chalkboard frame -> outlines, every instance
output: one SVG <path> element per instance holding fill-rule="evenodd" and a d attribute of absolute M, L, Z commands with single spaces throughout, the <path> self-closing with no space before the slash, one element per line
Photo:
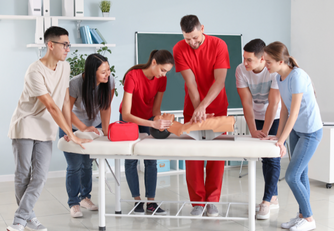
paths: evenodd
<path fill-rule="evenodd" d="M 161 107 L 161 110 L 165 112 L 177 112 L 179 113 L 183 111 L 183 105 L 185 92 L 184 91 L 184 81 L 181 74 L 175 72 L 175 67 L 169 72 L 167 74 L 168 81 L 167 82 L 167 87 Z M 242 55 L 243 47 L 242 34 L 228 34 L 206 33 L 207 35 L 216 36 L 234 36 L 240 39 L 240 47 L 236 47 L 239 45 L 234 45 L 236 49 L 240 49 L 240 56 L 236 57 L 240 60 L 234 63 L 231 62 L 231 67 L 228 71 L 226 82 L 226 89 L 228 97 L 229 105 L 228 110 L 229 112 L 238 111 L 242 111 L 242 105 L 235 84 L 235 70 L 238 65 L 242 62 Z M 183 39 L 182 33 L 164 32 L 135 32 L 135 63 L 146 63 L 148 59 L 150 52 L 155 49 L 167 49 L 172 53 L 172 47 L 165 48 L 165 44 L 159 45 L 159 47 L 152 47 L 149 51 L 145 51 L 146 54 L 142 54 L 143 52 L 140 53 L 140 42 L 141 36 L 152 36 L 167 35 L 180 36 L 180 39 L 176 41 L 174 45 L 179 41 Z M 177 90 L 180 101 L 172 101 L 178 105 L 173 108 L 169 105 L 166 106 L 166 101 L 168 105 L 169 104 L 168 100 L 171 93 L 171 82 L 173 82 L 177 81 L 181 84 L 177 84 L 178 90 Z M 233 100 L 233 105 L 230 104 L 231 99 Z M 231 61 L 231 53 L 229 48 L 230 58 Z M 228 42 L 223 39 L 228 45 Z M 173 77 L 177 77 L 173 79 Z"/>

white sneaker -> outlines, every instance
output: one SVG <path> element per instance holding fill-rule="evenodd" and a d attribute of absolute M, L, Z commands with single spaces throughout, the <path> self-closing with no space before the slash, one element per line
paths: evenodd
<path fill-rule="evenodd" d="M 11 225 L 6 228 L 7 231 L 24 231 L 24 226 L 20 224 L 15 224 L 17 225 Z"/>
<path fill-rule="evenodd" d="M 28 230 L 33 231 L 47 231 L 47 228 L 41 224 L 37 218 L 36 217 L 32 219 L 27 221 L 26 227 L 24 227 Z"/>
<path fill-rule="evenodd" d="M 299 220 L 295 225 L 290 228 L 290 231 L 307 231 L 312 230 L 316 228 L 315 220 L 313 219 L 314 220 L 310 222 L 303 218 Z"/>
<path fill-rule="evenodd" d="M 83 214 L 82 213 L 79 205 L 75 205 L 70 208 L 70 213 L 73 218 L 76 218 L 83 217 Z"/>
<path fill-rule="evenodd" d="M 299 216 L 299 214 L 297 211 L 297 216 L 294 218 L 293 218 L 289 220 L 291 221 L 287 222 L 281 224 L 281 228 L 285 229 L 289 229 L 299 222 L 301 219 Z"/>
<path fill-rule="evenodd" d="M 278 199 L 277 197 L 275 201 L 271 201 L 270 204 L 270 210 L 273 209 L 278 209 L 279 207 Z M 260 204 L 257 204 L 256 207 L 256 211 L 257 213 L 260 209 Z"/>
<path fill-rule="evenodd" d="M 265 220 L 270 218 L 270 207 L 265 204 L 260 204 L 260 210 L 257 212 L 256 217 L 257 220 Z"/>
<path fill-rule="evenodd" d="M 91 211 L 97 211 L 98 209 L 98 208 L 90 199 L 86 197 L 87 198 L 85 198 L 80 201 L 80 206 L 87 209 Z"/>

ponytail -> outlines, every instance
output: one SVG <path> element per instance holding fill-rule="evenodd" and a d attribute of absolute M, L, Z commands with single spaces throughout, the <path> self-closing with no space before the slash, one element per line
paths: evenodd
<path fill-rule="evenodd" d="M 163 65 L 164 64 L 170 64 L 174 65 L 174 60 L 172 55 L 169 51 L 165 50 L 153 50 L 150 54 L 148 61 L 146 64 L 138 64 L 130 68 L 125 74 L 122 81 L 122 82 L 124 86 L 126 75 L 131 71 L 137 69 L 145 69 L 149 68 L 151 64 L 153 59 L 155 59 L 157 64 Z"/>
<path fill-rule="evenodd" d="M 270 44 L 264 48 L 264 52 L 265 52 L 272 58 L 276 61 L 278 62 L 283 60 L 285 64 L 286 63 L 292 70 L 295 67 L 299 68 L 299 64 L 298 66 L 296 59 L 291 56 L 290 57 L 287 47 L 282 43 L 277 41 Z M 311 79 L 312 86 L 314 93 L 314 94 L 316 98 L 316 93 L 313 82 Z"/>
<path fill-rule="evenodd" d="M 299 68 L 299 65 L 298 65 L 296 60 L 291 56 L 289 56 L 288 59 L 288 65 L 292 68 L 296 67 Z"/>
<path fill-rule="evenodd" d="M 298 65 L 296 60 L 291 56 L 290 57 L 287 47 L 282 43 L 277 41 L 270 44 L 264 48 L 264 52 L 265 52 L 277 62 L 282 61 L 286 64 L 291 68 L 298 67 L 299 69 L 299 65 Z"/>

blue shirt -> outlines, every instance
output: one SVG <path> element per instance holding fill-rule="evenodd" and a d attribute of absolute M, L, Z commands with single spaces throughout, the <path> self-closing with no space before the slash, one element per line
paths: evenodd
<path fill-rule="evenodd" d="M 281 81 L 281 77 L 279 74 L 276 76 L 279 89 L 282 99 L 287 108 L 289 116 L 290 112 L 292 97 L 292 95 L 295 94 L 303 93 L 299 112 L 298 117 L 293 128 L 295 131 L 305 133 L 311 133 L 316 131 L 322 128 L 322 122 L 319 108 L 315 98 L 314 90 L 312 84 L 311 80 L 307 73 L 301 69 L 295 67 L 290 73 L 285 80 Z"/>

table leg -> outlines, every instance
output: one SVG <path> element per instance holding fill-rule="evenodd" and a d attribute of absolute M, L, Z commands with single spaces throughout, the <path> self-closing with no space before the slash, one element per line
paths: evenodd
<path fill-rule="evenodd" d="M 105 159 L 103 158 L 99 158 L 99 231 L 103 231 L 106 230 L 105 217 Z"/>
<path fill-rule="evenodd" d="M 120 159 L 115 159 L 115 176 L 117 179 L 119 183 L 120 184 L 115 183 L 115 214 L 121 214 L 121 205 L 120 200 L 121 202 L 121 185 L 120 187 L 121 182 L 121 178 L 120 163 Z"/>
<path fill-rule="evenodd" d="M 248 163 L 248 173 L 249 177 L 248 181 L 249 195 L 249 202 L 248 206 L 249 212 L 248 210 L 249 216 L 248 218 L 249 222 L 249 230 L 251 231 L 255 231 L 255 213 L 256 193 L 256 161 L 254 160 L 249 160 Z"/>

